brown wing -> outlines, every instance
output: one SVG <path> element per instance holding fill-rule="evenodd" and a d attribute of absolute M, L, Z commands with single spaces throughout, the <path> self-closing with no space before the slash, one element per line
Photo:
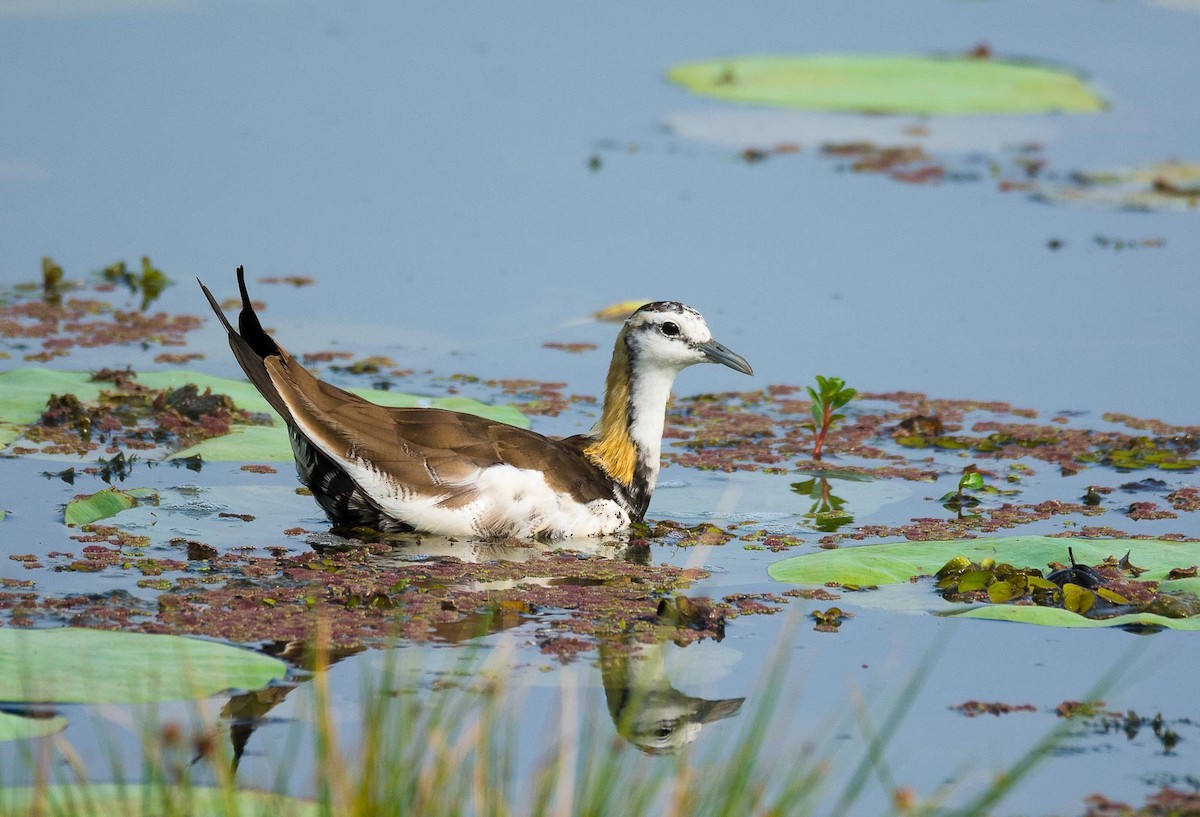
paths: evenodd
<path fill-rule="evenodd" d="M 613 496 L 611 480 L 583 454 L 576 441 L 557 441 L 531 431 L 468 414 L 429 408 L 392 408 L 380 406 L 316 378 L 282 349 L 263 360 L 271 383 L 300 432 L 334 459 L 366 459 L 393 481 L 421 493 L 446 495 L 445 506 L 469 503 L 473 496 L 472 478 L 481 468 L 501 464 L 544 472 L 549 485 L 584 502 Z"/>

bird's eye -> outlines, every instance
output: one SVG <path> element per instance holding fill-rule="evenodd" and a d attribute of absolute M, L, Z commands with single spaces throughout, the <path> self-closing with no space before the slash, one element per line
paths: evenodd
<path fill-rule="evenodd" d="M 680 333 L 680 328 L 675 322 L 666 322 L 661 325 L 661 332 L 668 337 L 678 336 Z"/>

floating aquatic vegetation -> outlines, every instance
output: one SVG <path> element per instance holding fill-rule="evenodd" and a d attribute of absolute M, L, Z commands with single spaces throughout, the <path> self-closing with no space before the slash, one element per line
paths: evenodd
<path fill-rule="evenodd" d="M 211 641 L 168 635 L 150 635 L 77 628 L 33 629 L 0 628 L 0 665 L 19 670 L 0 673 L 0 701 L 29 703 L 141 703 L 204 698 L 229 689 L 257 689 L 286 676 L 284 663 L 259 653 Z"/>
<path fill-rule="evenodd" d="M 838 457 L 837 471 L 870 477 L 933 480 L 941 471 L 927 457 L 939 451 L 960 452 L 988 461 L 1031 458 L 1052 464 L 1067 475 L 1092 466 L 1188 472 L 1200 465 L 1200 426 L 1180 426 L 1117 415 L 1106 415 L 1105 420 L 1143 433 L 1077 427 L 1066 418 L 1039 424 L 1036 412 L 999 402 L 931 399 L 919 393 L 857 394 L 855 413 L 829 432 L 823 447 L 823 457 Z M 809 460 L 813 401 L 794 397 L 799 387 L 773 386 L 761 391 L 700 395 L 679 400 L 669 407 L 664 460 L 701 469 L 817 473 L 827 466 Z M 984 415 L 972 423 L 971 414 Z"/>
<path fill-rule="evenodd" d="M 774 552 L 785 551 L 793 547 L 808 544 L 807 539 L 791 534 L 775 532 L 770 532 L 764 529 L 760 530 L 752 533 L 741 533 L 738 538 L 742 541 L 747 543 L 744 548 L 754 550 L 768 550 Z"/>
<path fill-rule="evenodd" d="M 551 341 L 543 343 L 543 348 L 559 350 L 575 354 L 595 350 L 599 347 L 595 343 L 581 342 L 563 342 Z"/>
<path fill-rule="evenodd" d="M 1097 113 L 1107 106 L 1078 75 L 1064 69 L 1032 62 L 995 59 L 975 53 L 957 57 L 852 55 L 749 56 L 679 64 L 668 70 L 667 78 L 696 94 L 732 101 L 802 109 L 910 114 L 976 114 L 1054 112 Z"/>
<path fill-rule="evenodd" d="M 122 448 L 154 449 L 183 458 L 198 456 L 210 461 L 288 461 L 292 456 L 285 428 L 274 417 L 268 404 L 249 382 L 184 371 L 78 373 L 25 368 L 0 373 L 0 446 L 20 439 L 35 444 L 14 447 L 10 453 L 86 453 L 102 449 L 115 454 Z M 489 406 L 466 397 L 429 398 L 389 391 L 351 390 L 368 399 L 389 406 L 425 405 L 476 414 L 527 428 L 528 420 L 511 406 Z"/>
<path fill-rule="evenodd" d="M 963 617 L 1000 619 L 1061 626 L 1146 625 L 1200 630 L 1199 579 L 1172 577 L 1171 569 L 1192 561 L 1189 545 L 1161 540 L 1067 540 L 1049 537 L 1018 536 L 933 543 L 894 543 L 837 549 L 798 556 L 772 565 L 768 573 L 777 580 L 806 585 L 849 586 L 904 584 L 923 576 L 934 576 L 939 592 L 946 600 L 984 605 L 952 614 Z M 900 608 L 909 602 L 893 595 L 883 604 Z M 1050 564 L 1057 569 L 1045 577 L 1038 565 Z M 1114 554 L 1128 551 L 1142 567 L 1133 566 L 1130 555 L 1118 559 Z M 1065 551 L 1070 557 L 1070 565 L 1055 564 Z"/>
<path fill-rule="evenodd" d="M 48 257 L 43 257 L 41 262 L 42 274 L 42 294 L 43 300 L 53 303 L 58 303 L 61 299 L 61 293 L 60 289 L 63 283 L 64 275 L 64 269 Z"/>
<path fill-rule="evenodd" d="M 64 514 L 64 522 L 70 526 L 86 525 L 113 516 L 146 501 L 157 504 L 158 494 L 149 489 L 135 489 L 127 491 L 111 488 L 89 495 L 77 497 L 67 504 Z"/>
<path fill-rule="evenodd" d="M 736 534 L 710 522 L 687 526 L 674 520 L 661 520 L 635 523 L 632 527 L 631 546 L 644 546 L 650 541 L 662 544 L 668 544 L 675 547 L 690 547 L 699 545 L 712 546 L 725 544 L 734 538 Z"/>
<path fill-rule="evenodd" d="M 596 401 L 595 397 L 565 393 L 566 384 L 561 382 L 546 382 L 529 379 L 495 379 L 485 381 L 486 386 L 499 390 L 502 396 L 515 400 L 513 407 L 526 415 L 557 416 L 574 405 L 579 404 L 594 405 Z"/>
<path fill-rule="evenodd" d="M 842 621 L 854 617 L 852 613 L 847 612 L 838 607 L 830 607 L 824 611 L 814 610 L 810 612 L 810 617 L 816 622 L 813 629 L 819 632 L 839 632 Z"/>
<path fill-rule="evenodd" d="M 1019 704 L 1015 705 L 1002 702 L 984 702 L 976 700 L 970 700 L 950 707 L 951 710 L 970 718 L 974 718 L 985 714 L 989 714 L 997 717 L 1001 715 L 1017 712 L 1036 712 L 1037 708 L 1031 704 Z"/>
<path fill-rule="evenodd" d="M 104 299 L 68 295 L 81 290 L 81 284 L 64 279 L 61 267 L 48 258 L 43 261 L 41 285 L 18 286 L 7 301 L 0 299 L 0 337 L 22 342 L 36 340 L 41 342 L 41 351 L 23 354 L 26 361 L 43 362 L 66 356 L 73 347 L 89 348 L 114 345 L 141 344 L 148 346 L 183 346 L 188 333 L 202 325 L 202 319 L 194 316 L 147 312 L 149 305 L 168 283 L 165 276 L 151 266 L 143 271 L 142 279 L 130 274 L 131 288 L 143 295 L 139 309 L 120 309 Z M 111 282 L 92 287 L 93 292 L 103 295 L 115 287 Z"/>
<path fill-rule="evenodd" d="M 939 591 L 947 601 L 975 603 L 1012 604 L 1030 603 L 1046 607 L 1058 607 L 1089 618 L 1102 620 L 1132 613 L 1145 613 L 1172 618 L 1186 618 L 1200 613 L 1200 600 L 1190 593 L 1165 594 L 1158 592 L 1158 581 L 1136 579 L 1143 570 L 1131 567 L 1128 554 L 1120 560 L 1110 558 L 1094 567 L 1076 562 L 1072 548 L 1068 547 L 1069 565 L 1059 565 L 1045 577 L 1037 567 L 1018 567 L 989 558 L 976 563 L 962 556 L 954 557 L 935 574 Z M 1182 577 L 1168 573 L 1168 580 Z"/>
<path fill-rule="evenodd" d="M 1133 169 L 1092 172 L 1076 171 L 1065 182 L 1049 181 L 1035 187 L 1035 197 L 1058 203 L 1077 203 L 1116 209 L 1143 211 L 1166 210 L 1196 210 L 1200 204 L 1200 162 L 1164 162 Z"/>
<path fill-rule="evenodd" d="M 1076 739 L 1094 735 L 1098 736 L 1123 735 L 1129 741 L 1134 741 L 1145 730 L 1149 731 L 1164 754 L 1171 754 L 1182 738 L 1176 728 L 1195 728 L 1198 724 L 1189 718 L 1167 720 L 1160 711 L 1149 717 L 1132 710 L 1121 712 L 1108 710 L 1104 700 L 1068 700 L 1060 703 L 1054 711 L 1059 718 L 1079 723 L 1080 728 L 1072 731 L 1072 738 Z"/>
<path fill-rule="evenodd" d="M 1143 806 L 1137 807 L 1096 793 L 1085 798 L 1087 809 L 1082 817 L 1162 817 L 1162 815 L 1184 815 L 1200 813 L 1200 785 L 1189 791 L 1166 784 L 1157 792 L 1147 795 Z M 1160 4 L 1166 5 L 1166 0 L 1160 0 Z M 1194 785 L 1195 778 L 1188 778 Z"/>
<path fill-rule="evenodd" d="M 459 641 L 529 622 L 545 613 L 561 612 L 546 623 L 545 633 L 556 636 L 551 645 L 562 646 L 561 637 L 583 638 L 582 649 L 593 649 L 590 634 L 624 627 L 650 639 L 658 607 L 657 594 L 682 588 L 701 573 L 640 566 L 604 559 L 581 559 L 573 554 L 549 554 L 517 563 L 469 564 L 452 559 L 391 566 L 377 565 L 362 550 L 328 555 L 304 554 L 277 560 L 245 560 L 219 557 L 210 564 L 227 569 L 225 581 L 200 584 L 183 579 L 161 597 L 155 624 L 173 631 L 218 633 L 234 641 L 302 637 L 311 627 L 315 610 L 329 619 L 332 644 L 351 647 L 397 636 L 418 640 Z"/>
<path fill-rule="evenodd" d="M 162 271 L 154 266 L 148 256 L 141 256 L 141 275 L 134 274 L 128 267 L 125 261 L 118 261 L 104 268 L 100 274 L 108 283 L 125 285 L 131 292 L 141 295 L 140 311 L 144 312 L 161 294 L 172 283 Z"/>
<path fill-rule="evenodd" d="M 361 375 L 365 374 L 372 375 L 379 374 L 385 370 L 395 370 L 398 366 L 391 358 L 381 355 L 375 355 L 353 361 L 344 365 L 331 365 L 330 370 L 346 374 Z"/>
<path fill-rule="evenodd" d="M 291 276 L 271 277 L 264 277 L 257 279 L 258 284 L 273 285 L 277 285 L 281 284 L 288 285 L 298 288 L 312 285 L 316 282 L 314 278 L 306 276 L 290 275 Z"/>
<path fill-rule="evenodd" d="M 964 467 L 962 475 L 959 480 L 956 490 L 941 497 L 942 505 L 950 510 L 957 511 L 961 514 L 964 508 L 977 506 L 980 502 L 979 498 L 964 492 L 983 490 L 985 486 L 983 476 L 975 464 Z"/>
<path fill-rule="evenodd" d="M 673 598 L 660 599 L 656 612 L 656 621 L 666 626 L 710 634 L 716 641 L 724 639 L 726 610 L 714 603 L 712 599 L 703 597 L 691 597 L 677 593 Z M 682 639 L 677 635 L 674 640 L 681 647 L 691 639 Z"/>

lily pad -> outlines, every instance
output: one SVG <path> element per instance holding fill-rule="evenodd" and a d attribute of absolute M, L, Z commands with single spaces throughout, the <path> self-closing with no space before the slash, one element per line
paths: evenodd
<path fill-rule="evenodd" d="M 185 812 L 192 817 L 224 817 L 229 814 L 276 815 L 280 817 L 307 817 L 318 814 L 317 803 L 268 792 L 200 786 L 179 787 L 156 784 L 62 784 L 38 787 L 20 787 L 0 788 L 0 814 L 86 814 L 90 817 L 137 817 Z"/>
<path fill-rule="evenodd" d="M 1028 606 L 1002 605 L 982 605 L 952 614 L 954 618 L 963 618 L 1002 621 L 1010 621 L 1060 627 L 1083 628 L 1134 626 L 1160 627 L 1188 631 L 1200 631 L 1200 617 L 1178 619 L 1145 613 L 1128 614 L 1106 619 L 1091 619 L 1065 609 L 1032 605 Z"/>
<path fill-rule="evenodd" d="M 67 720 L 59 715 L 46 718 L 34 718 L 4 712 L 0 712 L 0 741 L 20 740 L 36 738 L 54 734 L 64 729 L 67 724 Z"/>
<path fill-rule="evenodd" d="M 799 109 L 904 114 L 1017 114 L 1047 112 L 1095 113 L 1104 110 L 1107 104 L 1077 75 L 1065 69 L 1030 62 L 968 57 L 935 57 L 912 55 L 798 55 L 790 56 L 751 56 L 678 64 L 668 71 L 668 79 L 697 94 L 733 101 Z"/>
<path fill-rule="evenodd" d="M 1031 536 L 1006 537 L 926 542 L 900 542 L 825 550 L 780 561 L 769 567 L 769 574 L 777 581 L 809 585 L 837 584 L 864 586 L 907 584 L 911 578 L 935 573 L 958 554 L 976 563 L 995 558 L 1014 565 L 1041 566 L 1064 559 L 1068 547 L 1072 548 L 1079 563 L 1094 563 L 1132 550 L 1132 559 L 1147 568 L 1141 579 L 1158 580 L 1160 591 L 1198 591 L 1200 579 L 1167 579 L 1170 569 L 1194 561 L 1195 544 L 1161 540 L 1105 539 L 1089 540 Z M 1092 623 L 1071 626 L 1118 626 L 1139 623 L 1189 630 L 1200 629 L 1200 617 L 1173 619 L 1151 614 L 1138 613 L 1093 621 L 1064 610 L 1033 605 L 994 604 L 948 614 L 958 617 L 998 619 L 1060 626 L 1064 614 Z M 911 609 L 896 592 L 882 597 L 886 606 Z"/>
<path fill-rule="evenodd" d="M 218 377 L 184 370 L 137 373 L 136 383 L 154 391 L 180 388 L 188 384 L 230 397 L 240 410 L 270 415 L 273 424 L 266 426 L 233 425 L 234 440 L 216 436 L 173 456 L 192 456 L 198 454 L 206 461 L 290 461 L 292 454 L 285 428 L 266 401 L 248 381 Z M 96 402 L 102 391 L 114 388 L 112 382 L 93 382 L 89 373 L 65 372 L 34 368 L 24 368 L 0 373 L 0 448 L 21 437 L 24 428 L 40 419 L 52 394 L 72 394 L 82 403 Z M 491 406 L 469 398 L 457 397 L 429 397 L 382 390 L 349 389 L 354 393 L 379 404 L 392 407 L 426 406 L 473 414 L 524 428 L 529 428 L 529 420 L 513 406 Z"/>
<path fill-rule="evenodd" d="M 65 524 L 75 526 L 89 524 L 99 520 L 113 516 L 138 504 L 140 499 L 158 496 L 148 489 L 120 490 L 113 487 L 69 502 L 64 513 Z"/>
<path fill-rule="evenodd" d="M 70 628 L 28 630 L 0 628 L 0 665 L 6 668 L 0 676 L 0 700 L 13 702 L 100 703 L 138 703 L 206 698 L 229 689 L 258 689 L 285 676 L 285 663 L 252 651 L 215 642 L 172 636 Z"/>

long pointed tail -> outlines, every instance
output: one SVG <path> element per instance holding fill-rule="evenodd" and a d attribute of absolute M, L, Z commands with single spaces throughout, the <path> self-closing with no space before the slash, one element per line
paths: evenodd
<path fill-rule="evenodd" d="M 291 415 L 272 380 L 263 361 L 268 357 L 281 355 L 281 349 L 263 328 L 254 309 L 246 287 L 243 266 L 238 266 L 237 275 L 242 302 L 242 308 L 239 318 L 240 334 L 232 325 L 224 313 L 219 303 L 202 281 L 197 280 L 210 305 L 228 333 L 229 344 L 242 369 L 261 394 L 287 423 L 292 423 Z"/>

